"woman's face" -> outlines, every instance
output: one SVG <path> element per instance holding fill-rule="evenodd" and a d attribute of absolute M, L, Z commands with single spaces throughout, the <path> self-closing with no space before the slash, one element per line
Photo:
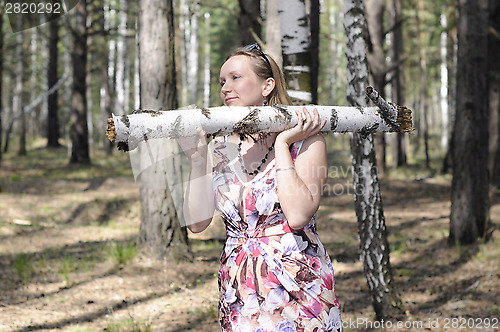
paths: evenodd
<path fill-rule="evenodd" d="M 228 59 L 221 68 L 220 73 L 220 79 L 221 89 L 220 96 L 225 106 L 262 106 L 268 94 L 269 85 L 268 80 L 260 79 L 253 70 L 250 57 L 243 55 L 237 55 Z"/>

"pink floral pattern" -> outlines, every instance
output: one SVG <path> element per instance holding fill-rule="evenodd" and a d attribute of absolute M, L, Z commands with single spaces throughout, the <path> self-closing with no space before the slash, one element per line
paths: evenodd
<path fill-rule="evenodd" d="M 333 268 L 329 257 L 315 231 L 315 218 L 303 229 L 291 230 L 280 206 L 276 185 L 276 171 L 273 159 L 264 171 L 259 174 L 249 183 L 242 183 L 226 156 L 227 136 L 214 139 L 213 154 L 214 197 L 217 209 L 225 223 L 227 232 L 226 242 L 222 253 L 218 279 L 220 292 L 219 305 L 219 319 L 222 332 L 293 332 L 342 331 L 339 303 L 334 292 Z M 291 154 L 294 161 L 299 152 L 302 141 L 292 145 Z"/>

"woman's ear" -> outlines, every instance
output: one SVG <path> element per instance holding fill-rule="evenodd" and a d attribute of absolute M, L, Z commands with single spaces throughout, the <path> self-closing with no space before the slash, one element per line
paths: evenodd
<path fill-rule="evenodd" d="M 270 77 L 265 80 L 265 85 L 264 83 L 262 93 L 263 97 L 267 98 L 271 93 L 274 89 L 276 84 L 275 79 L 271 77 Z"/>

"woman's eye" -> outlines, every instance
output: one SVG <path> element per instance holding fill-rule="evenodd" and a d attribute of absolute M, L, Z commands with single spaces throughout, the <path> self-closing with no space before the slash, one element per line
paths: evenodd
<path fill-rule="evenodd" d="M 233 80 L 235 80 L 241 77 L 237 75 L 234 75 L 233 78 Z"/>
<path fill-rule="evenodd" d="M 223 86 L 224 86 L 225 82 L 226 81 L 220 81 L 220 85 Z"/>

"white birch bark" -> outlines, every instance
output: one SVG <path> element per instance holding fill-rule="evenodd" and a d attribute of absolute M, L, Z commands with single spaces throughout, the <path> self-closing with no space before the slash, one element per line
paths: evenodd
<path fill-rule="evenodd" d="M 108 69 L 108 74 L 109 88 L 110 94 L 114 89 L 115 66 L 116 48 L 116 40 L 110 36 L 109 40 Z M 105 0 L 104 7 L 104 27 L 105 31 L 111 32 L 115 27 L 115 19 L 116 13 L 115 9 L 110 7 L 109 0 Z"/>
<path fill-rule="evenodd" d="M 441 134 L 441 147 L 445 150 L 448 146 L 449 133 L 448 130 L 449 125 L 448 94 L 448 78 L 447 55 L 447 34 L 446 30 L 447 26 L 447 20 L 445 12 L 445 8 L 443 6 L 442 13 L 440 19 L 443 30 L 441 33 L 440 42 L 440 50 L 441 58 L 440 71 L 441 81 L 440 94 L 441 116 L 441 125 L 442 129 Z"/>
<path fill-rule="evenodd" d="M 198 79 L 198 75 L 199 39 L 198 33 L 199 27 L 199 20 L 200 2 L 199 0 L 195 0 L 193 4 L 192 11 L 190 26 L 191 30 L 190 37 L 188 59 L 188 78 L 189 100 L 189 104 L 196 104 L 197 102 Z"/>
<path fill-rule="evenodd" d="M 266 5 L 265 26 L 265 41 L 266 39 L 265 52 L 268 54 L 274 59 L 281 69 L 283 65 L 282 51 L 281 44 L 281 32 L 279 15 L 278 10 L 278 0 L 267 0 L 265 4 Z"/>
<path fill-rule="evenodd" d="M 139 109 L 140 107 L 140 53 L 139 36 L 139 32 L 137 24 L 137 20 L 136 22 L 135 41 L 135 45 L 134 68 L 134 109 Z"/>
<path fill-rule="evenodd" d="M 164 111 L 144 111 L 130 115 L 118 116 L 114 115 L 108 121 L 108 139 L 119 142 L 119 148 L 125 150 L 134 149 L 140 141 L 157 138 L 182 137 L 196 135 L 196 127 L 202 127 L 207 134 L 218 135 L 234 133 L 280 132 L 296 125 L 297 121 L 296 111 L 302 111 L 304 106 L 281 106 L 245 107 L 215 107 L 207 109 L 199 109 Z M 411 111 L 404 108 L 397 110 L 387 103 L 383 106 L 381 97 L 374 93 L 374 101 L 381 101 L 380 107 L 367 107 L 363 108 L 335 106 L 308 106 L 304 107 L 310 112 L 317 108 L 321 119 L 328 120 L 322 131 L 329 132 L 358 132 L 365 136 L 377 131 L 411 131 Z"/>
<path fill-rule="evenodd" d="M 401 302 L 397 293 L 392 286 L 392 276 L 390 260 L 390 253 L 387 239 L 386 228 L 379 182 L 377 172 L 373 138 L 372 134 L 364 138 L 357 134 L 352 134 L 351 147 L 353 171 L 353 184 L 355 195 L 355 206 L 358 223 L 358 232 L 360 239 L 360 256 L 377 320 L 394 318 L 402 313 Z M 346 38 L 347 77 L 348 75 L 347 95 L 349 102 L 354 105 L 366 106 L 368 101 L 363 92 L 368 84 L 368 69 L 366 55 L 366 43 L 364 39 L 366 24 L 364 4 L 362 0 L 344 0 L 344 23 Z"/>
<path fill-rule="evenodd" d="M 312 95 L 310 89 L 310 65 L 311 59 L 308 53 L 310 44 L 308 19 L 305 0 L 278 0 L 281 36 L 281 42 L 283 57 L 283 68 L 288 86 L 288 93 L 290 97 L 308 102 L 312 102 Z"/>
<path fill-rule="evenodd" d="M 210 13 L 206 12 L 204 15 L 205 23 L 205 46 L 204 53 L 205 51 L 204 70 L 204 82 L 203 107 L 208 108 L 210 104 Z"/>
<path fill-rule="evenodd" d="M 181 91 L 180 95 L 181 105 L 188 105 L 188 93 L 187 54 L 189 42 L 189 24 L 188 15 L 189 9 L 186 0 L 180 0 L 179 8 L 179 32 L 180 36 L 179 40 L 180 44 L 179 46 L 180 52 L 180 63 L 181 85 Z"/>
<path fill-rule="evenodd" d="M 125 73 L 127 53 L 126 43 L 127 27 L 127 20 L 128 0 L 120 0 L 120 7 L 118 16 L 119 20 L 117 29 L 118 35 L 116 42 L 116 81 L 115 85 L 116 89 L 116 95 L 114 109 L 114 114 L 125 114 Z"/>

